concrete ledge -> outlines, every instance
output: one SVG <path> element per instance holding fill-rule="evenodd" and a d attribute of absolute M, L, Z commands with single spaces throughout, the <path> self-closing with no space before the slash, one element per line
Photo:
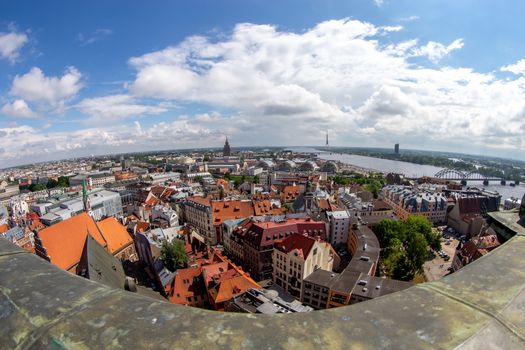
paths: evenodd
<path fill-rule="evenodd" d="M 454 349 L 487 349 L 491 348 L 525 349 L 525 236 L 516 236 L 504 245 L 456 273 L 438 281 L 415 286 L 406 290 L 352 306 L 303 314 L 262 315 L 221 313 L 165 303 L 121 290 L 115 290 L 63 271 L 32 254 L 26 252 L 0 238 L 0 348 L 36 348 L 83 349 L 87 348 L 128 349 L 145 348 L 170 349 L 209 348 L 302 349 L 326 348 L 335 349 Z"/>

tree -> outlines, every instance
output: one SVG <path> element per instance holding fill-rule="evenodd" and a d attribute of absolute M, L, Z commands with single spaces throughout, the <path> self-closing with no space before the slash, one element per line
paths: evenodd
<path fill-rule="evenodd" d="M 378 198 L 380 192 L 382 187 L 382 185 L 380 181 L 375 179 L 370 179 L 366 182 L 369 182 L 365 185 L 365 189 L 373 194 L 374 198 Z"/>
<path fill-rule="evenodd" d="M 404 222 L 395 221 L 388 219 L 381 220 L 376 226 L 374 230 L 378 238 L 381 248 L 381 258 L 385 272 L 388 277 L 407 281 L 412 280 L 417 273 L 421 272 L 427 257 L 429 244 L 434 248 L 441 244 L 439 238 L 432 231 L 431 223 L 425 217 L 417 216 L 411 216 Z"/>
<path fill-rule="evenodd" d="M 50 189 L 56 187 L 58 185 L 58 181 L 54 180 L 55 179 L 51 179 L 47 181 L 46 188 Z"/>
<path fill-rule="evenodd" d="M 65 176 L 60 176 L 58 179 L 58 186 L 61 187 L 69 187 L 70 185 L 69 181 L 69 177 Z"/>
<path fill-rule="evenodd" d="M 232 178 L 230 173 L 228 172 L 226 172 L 223 177 L 224 179 L 230 181 Z"/>
<path fill-rule="evenodd" d="M 36 183 L 31 183 L 33 184 L 29 185 L 28 189 L 32 192 L 44 190 L 46 187 L 43 185 Z"/>
<path fill-rule="evenodd" d="M 387 249 L 393 245 L 393 240 L 397 238 L 400 242 L 404 241 L 404 237 L 401 237 L 401 233 L 403 233 L 402 228 L 402 222 L 397 221 L 385 219 L 378 222 L 374 229 L 374 233 L 375 233 L 379 241 L 381 247 Z"/>
<path fill-rule="evenodd" d="M 184 267 L 188 260 L 188 258 L 185 252 L 185 245 L 183 240 L 175 239 L 172 242 L 164 241 L 162 245 L 160 258 L 164 265 L 167 269 L 173 272 L 180 268 Z"/>
<path fill-rule="evenodd" d="M 437 251 L 441 250 L 441 238 L 439 234 L 432 231 L 432 226 L 430 222 L 423 216 L 415 215 L 410 217 L 406 220 L 405 224 L 412 228 L 410 230 L 421 233 L 432 250 Z"/>
<path fill-rule="evenodd" d="M 257 175 L 253 177 L 253 183 L 258 184 L 259 184 L 260 179 L 259 178 Z"/>

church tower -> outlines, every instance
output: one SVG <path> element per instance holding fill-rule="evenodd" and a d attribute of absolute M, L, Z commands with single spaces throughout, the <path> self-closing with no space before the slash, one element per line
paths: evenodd
<path fill-rule="evenodd" d="M 223 156 L 231 156 L 231 150 L 228 140 L 227 136 L 225 142 L 223 149 Z"/>

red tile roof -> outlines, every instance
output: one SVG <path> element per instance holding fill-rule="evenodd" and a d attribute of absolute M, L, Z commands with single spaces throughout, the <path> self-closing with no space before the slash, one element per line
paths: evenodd
<path fill-rule="evenodd" d="M 86 212 L 80 214 L 39 231 L 38 234 L 50 260 L 55 265 L 66 270 L 70 270 L 76 266 L 80 259 L 86 239 L 88 233 L 101 245 L 105 247 L 106 243 L 94 221 Z"/>
<path fill-rule="evenodd" d="M 254 213 L 256 216 L 263 215 L 280 215 L 285 214 L 286 210 L 285 208 L 281 208 L 273 207 L 270 200 L 259 200 L 253 202 L 254 209 Z"/>
<path fill-rule="evenodd" d="M 148 199 L 145 200 L 144 204 L 149 207 L 152 207 L 158 204 L 160 201 L 155 195 L 151 195 Z"/>
<path fill-rule="evenodd" d="M 216 183 L 218 186 L 222 186 L 224 190 L 224 192 L 229 192 L 229 185 L 228 181 L 227 181 L 223 179 L 218 179 Z"/>
<path fill-rule="evenodd" d="M 115 218 L 111 217 L 98 222 L 97 224 L 99 228 L 107 242 L 109 250 L 112 254 L 114 254 L 120 251 L 129 245 L 133 244 L 133 240 L 127 231 L 125 227 L 118 222 Z"/>
<path fill-rule="evenodd" d="M 134 242 L 125 229 L 115 218 L 109 218 L 97 223 L 86 213 L 80 214 L 39 231 L 38 234 L 50 260 L 54 264 L 59 267 L 66 270 L 72 270 L 79 262 L 86 239 L 87 234 L 91 235 L 100 245 L 108 249 L 110 253 L 115 254 Z"/>
<path fill-rule="evenodd" d="M 189 268 L 181 269 L 177 270 L 175 277 L 171 285 L 171 289 L 168 295 L 168 300 L 172 303 L 184 305 L 188 304 L 187 298 L 193 297 L 196 295 L 200 295 L 205 294 L 205 291 L 194 278 L 200 276 L 201 272 L 201 268 L 196 267 L 194 268 Z"/>
<path fill-rule="evenodd" d="M 304 259 L 306 259 L 310 253 L 310 252 L 316 241 L 316 239 L 300 234 L 293 234 L 275 245 L 276 249 L 287 254 L 296 251 Z"/>
<path fill-rule="evenodd" d="M 167 201 L 171 195 L 174 191 L 173 189 L 169 187 L 159 186 L 155 186 L 151 188 L 151 192 L 159 199 L 163 201 Z"/>
<path fill-rule="evenodd" d="M 229 262 L 225 261 L 209 265 L 202 266 L 202 273 L 204 278 L 204 282 L 207 289 L 210 300 L 216 307 L 221 303 L 243 293 L 250 288 L 261 288 L 258 284 L 237 266 Z"/>
<path fill-rule="evenodd" d="M 322 239 L 326 239 L 326 224 L 321 221 L 315 221 L 309 218 L 305 219 L 288 219 L 281 222 L 267 221 L 254 221 L 252 220 L 244 222 L 241 226 L 234 230 L 234 234 L 242 236 L 246 240 L 250 242 L 257 247 L 271 245 L 278 242 L 294 233 L 305 234 L 312 236 L 318 236 Z"/>
<path fill-rule="evenodd" d="M 298 186 L 285 186 L 282 191 L 282 198 L 283 202 L 293 202 L 300 194 L 300 187 Z"/>
<path fill-rule="evenodd" d="M 331 206 L 328 200 L 323 198 L 320 198 L 318 202 L 318 207 L 323 210 L 331 210 Z"/>
<path fill-rule="evenodd" d="M 191 196 L 193 197 L 188 197 L 187 200 L 204 206 L 211 206 L 211 202 L 212 198 L 211 196 L 206 197 L 198 196 Z"/>
<path fill-rule="evenodd" d="M 135 228 L 135 233 L 142 233 L 148 231 L 150 227 L 150 225 L 148 222 L 144 222 L 140 221 L 136 223 Z"/>
<path fill-rule="evenodd" d="M 238 219 L 245 218 L 254 215 L 254 209 L 252 201 L 232 200 L 226 201 L 211 201 L 213 224 L 218 225 L 222 224 L 225 220 Z"/>

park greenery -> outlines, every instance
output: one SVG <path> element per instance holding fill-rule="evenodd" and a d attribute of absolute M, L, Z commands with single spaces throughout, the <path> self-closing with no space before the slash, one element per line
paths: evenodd
<path fill-rule="evenodd" d="M 424 216 L 411 216 L 404 222 L 385 219 L 380 221 L 376 226 L 374 231 L 378 238 L 381 248 L 381 259 L 383 268 L 386 275 L 390 278 L 408 281 L 413 280 L 416 275 L 422 271 L 423 265 L 427 259 L 429 252 L 429 248 L 435 251 L 441 250 L 441 240 L 440 235 L 432 231 L 431 223 Z"/>
<path fill-rule="evenodd" d="M 329 179 L 340 185 L 357 184 L 363 186 L 365 190 L 370 192 L 373 194 L 374 198 L 378 198 L 380 192 L 382 188 L 386 183 L 385 179 L 382 174 L 375 174 L 375 173 L 367 175 L 360 174 L 360 173 L 345 172 L 341 174 L 337 174 L 333 176 L 329 177 Z"/>
<path fill-rule="evenodd" d="M 188 260 L 185 250 L 185 245 L 183 240 L 175 239 L 172 242 L 164 241 L 161 248 L 161 254 L 160 258 L 164 265 L 167 269 L 173 272 L 181 268 L 185 267 Z"/>
<path fill-rule="evenodd" d="M 245 182 L 258 184 L 259 182 L 259 178 L 258 176 L 240 175 L 232 175 L 232 174 L 228 172 L 224 174 L 223 178 L 228 181 L 233 181 L 235 186 L 236 187 Z"/>
<path fill-rule="evenodd" d="M 21 187 L 21 189 L 26 189 L 32 192 L 41 191 L 41 190 L 50 189 L 58 187 L 69 187 L 69 178 L 66 176 L 60 176 L 57 180 L 51 179 L 48 180 L 46 184 L 33 183 L 25 187 Z"/>

